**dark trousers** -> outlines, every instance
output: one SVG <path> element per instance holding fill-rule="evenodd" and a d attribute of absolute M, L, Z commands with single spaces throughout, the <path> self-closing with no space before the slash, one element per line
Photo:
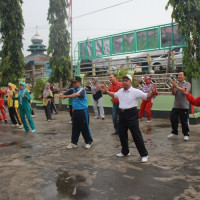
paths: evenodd
<path fill-rule="evenodd" d="M 114 128 L 116 133 L 118 134 L 119 133 L 118 122 L 119 108 L 119 103 L 114 103 L 112 109 L 112 115 Z"/>
<path fill-rule="evenodd" d="M 7 110 L 9 110 L 9 113 L 12 124 L 17 124 L 17 122 L 21 125 L 22 124 L 21 119 L 19 115 L 18 108 L 12 107 L 11 107 Z"/>
<path fill-rule="evenodd" d="M 69 105 L 69 109 L 71 120 L 72 122 L 72 112 L 73 114 L 72 109 L 73 111 L 72 105 Z"/>
<path fill-rule="evenodd" d="M 76 144 L 78 143 L 79 136 L 81 131 L 83 137 L 86 144 L 91 144 L 93 140 L 92 139 L 91 133 L 89 127 L 89 117 L 88 110 L 86 109 L 82 110 L 75 110 L 73 111 L 72 120 L 73 121 L 72 126 L 72 132 L 71 143 Z"/>
<path fill-rule="evenodd" d="M 56 106 L 54 102 L 51 102 L 51 112 L 52 114 L 54 109 L 55 113 L 57 113 L 58 112 Z"/>
<path fill-rule="evenodd" d="M 170 119 L 172 128 L 172 133 L 176 135 L 178 135 L 178 131 L 179 117 L 180 119 L 180 120 L 182 128 L 182 132 L 184 136 L 189 136 L 189 110 L 187 109 L 173 108 L 170 115 Z"/>
<path fill-rule="evenodd" d="M 126 155 L 129 153 L 128 134 L 128 129 L 130 130 L 135 144 L 138 151 L 141 157 L 144 157 L 148 155 L 148 153 L 145 147 L 142 135 L 139 128 L 138 113 L 136 106 L 135 108 L 129 109 L 130 110 L 125 110 L 124 112 L 120 110 L 119 119 L 119 135 L 122 147 L 122 149 L 121 153 L 125 155 Z"/>
<path fill-rule="evenodd" d="M 47 120 L 51 120 L 51 115 L 50 104 L 52 103 L 48 102 L 47 106 L 44 106 L 45 113 Z"/>

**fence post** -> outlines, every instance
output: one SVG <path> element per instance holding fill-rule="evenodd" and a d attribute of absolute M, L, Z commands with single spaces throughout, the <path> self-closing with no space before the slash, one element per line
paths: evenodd
<path fill-rule="evenodd" d="M 109 58 L 108 62 L 109 68 L 109 74 L 112 74 L 112 62 Z"/>
<path fill-rule="evenodd" d="M 175 71 L 176 69 L 176 64 L 175 51 L 171 51 L 172 65 L 172 70 Z"/>
<path fill-rule="evenodd" d="M 130 69 L 130 65 L 129 58 L 127 55 L 126 60 L 127 71 L 128 70 Z"/>
<path fill-rule="evenodd" d="M 92 61 L 92 76 L 96 76 L 96 63 Z"/>
<path fill-rule="evenodd" d="M 148 71 L 150 72 L 152 69 L 151 62 L 151 58 L 150 54 L 147 54 L 147 58 L 148 66 Z"/>

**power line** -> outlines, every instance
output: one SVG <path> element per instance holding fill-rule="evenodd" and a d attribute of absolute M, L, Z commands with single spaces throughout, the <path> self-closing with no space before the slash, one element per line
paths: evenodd
<path fill-rule="evenodd" d="M 130 0 L 128 1 L 127 1 L 117 4 L 107 7 L 94 11 L 88 13 L 73 17 L 73 19 L 77 19 L 88 15 L 96 13 L 102 11 L 115 7 L 120 5 L 128 3 L 133 1 L 135 0 Z"/>
<path fill-rule="evenodd" d="M 87 13 L 77 16 L 73 17 L 73 19 L 77 19 L 88 15 L 96 13 L 102 11 L 115 7 L 121 5 L 134 1 L 135 0 L 127 0 L 129 1 L 122 2 L 118 4 L 117 4 L 107 7 L 94 11 Z M 41 29 L 43 29 L 43 27 L 51 26 L 49 24 L 45 24 L 45 25 L 38 26 L 38 30 Z M 34 27 L 30 27 L 25 29 L 27 30 L 25 31 L 31 30 L 36 28 Z"/>

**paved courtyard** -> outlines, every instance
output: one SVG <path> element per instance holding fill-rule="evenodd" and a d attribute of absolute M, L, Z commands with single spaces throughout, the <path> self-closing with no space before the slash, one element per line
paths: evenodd
<path fill-rule="evenodd" d="M 123 158 L 117 158 L 115 155 L 120 152 L 120 142 L 118 136 L 111 135 L 113 128 L 111 116 L 106 116 L 106 120 L 94 119 L 94 114 L 90 114 L 90 126 L 94 141 L 90 150 L 84 149 L 84 142 L 81 135 L 77 149 L 66 150 L 66 145 L 70 142 L 71 130 L 71 124 L 68 124 L 69 118 L 69 113 L 64 111 L 56 115 L 54 113 L 52 122 L 48 123 L 42 110 L 35 110 L 37 116 L 34 118 L 37 128 L 37 132 L 33 134 L 29 133 L 25 133 L 18 129 L 11 127 L 11 124 L 0 123 L 0 200 L 66 200 L 70 199 L 91 200 L 189 200 L 200 200 L 200 125 L 195 125 L 191 126 L 191 136 L 189 141 L 183 142 L 183 135 L 179 134 L 178 138 L 168 141 L 167 136 L 171 130 L 169 120 L 163 119 L 154 119 L 151 124 L 147 124 L 145 119 L 140 122 L 141 129 L 149 155 L 149 162 L 145 164 L 140 164 L 140 158 L 131 137 L 129 137 L 130 149 L 131 156 Z"/>

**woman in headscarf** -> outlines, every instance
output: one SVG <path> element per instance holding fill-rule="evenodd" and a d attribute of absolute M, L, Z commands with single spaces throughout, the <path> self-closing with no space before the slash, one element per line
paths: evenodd
<path fill-rule="evenodd" d="M 98 79 L 99 78 L 95 77 L 93 78 L 92 79 L 92 86 L 85 86 L 89 89 L 90 89 L 93 95 L 93 107 L 95 115 L 95 119 L 98 119 L 99 118 L 99 114 L 100 112 L 100 115 L 103 121 L 105 117 L 104 112 L 103 104 L 102 99 L 102 92 L 99 90 L 98 90 L 96 86 L 98 85 Z M 99 112 L 98 111 L 98 104 L 99 106 Z"/>
<path fill-rule="evenodd" d="M 14 97 L 12 98 L 19 101 L 19 109 L 20 115 L 25 131 L 29 131 L 29 127 L 26 121 L 25 116 L 27 117 L 29 124 L 32 130 L 31 132 L 35 132 L 36 130 L 34 122 L 31 116 L 31 111 L 30 102 L 31 98 L 29 93 L 24 82 L 21 82 L 20 84 L 20 88 L 18 93 L 18 97 Z"/>
<path fill-rule="evenodd" d="M 18 94 L 17 93 L 15 89 L 16 89 L 16 86 L 14 84 L 10 83 L 8 85 L 9 90 L 8 95 L 7 102 L 10 118 L 13 125 L 11 126 L 14 127 L 23 128 L 22 122 L 19 114 L 18 109 L 19 105 L 18 104 L 18 100 L 13 100 L 13 97 L 17 97 Z M 18 124 L 17 122 L 18 120 Z"/>
<path fill-rule="evenodd" d="M 147 123 L 151 122 L 152 118 L 151 111 L 151 109 L 153 105 L 153 101 L 158 94 L 157 90 L 154 94 L 155 95 L 151 98 L 146 100 L 142 100 L 142 102 L 140 106 L 140 110 L 138 116 L 139 114 L 139 119 L 142 119 L 143 115 L 146 109 Z M 151 82 L 151 78 L 150 76 L 146 76 L 145 79 L 145 84 L 142 89 L 142 90 L 144 93 L 148 93 L 151 92 L 151 87 L 152 89 L 153 85 Z"/>
<path fill-rule="evenodd" d="M 50 84 L 50 90 L 52 91 L 53 97 L 51 99 L 51 107 L 50 105 L 51 110 L 51 114 L 53 114 L 53 109 L 57 115 L 58 113 L 58 111 L 55 104 L 55 100 L 54 95 L 59 92 L 59 89 L 55 90 L 57 89 L 54 89 L 54 84 Z"/>
<path fill-rule="evenodd" d="M 51 120 L 51 108 L 50 110 L 51 103 L 51 99 L 53 96 L 52 91 L 50 89 L 50 85 L 48 82 L 45 86 L 45 88 L 43 92 L 43 95 L 41 96 L 39 96 L 39 98 L 43 98 L 43 104 L 45 112 L 46 117 L 48 122 L 52 121 Z"/>
<path fill-rule="evenodd" d="M 36 116 L 34 112 L 32 106 L 31 108 L 32 100 L 30 100 L 29 103 L 30 103 L 31 113 L 31 117 L 35 117 Z M 29 86 L 30 85 L 26 84 L 26 89 L 27 89 L 29 94 L 31 95 L 31 91 Z"/>

